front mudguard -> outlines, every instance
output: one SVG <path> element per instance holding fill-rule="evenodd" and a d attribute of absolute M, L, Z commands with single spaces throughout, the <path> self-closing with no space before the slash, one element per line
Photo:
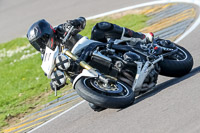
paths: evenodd
<path fill-rule="evenodd" d="M 73 84 L 73 88 L 74 86 L 79 79 L 83 77 L 94 77 L 92 78 L 97 77 L 99 76 L 97 75 L 92 73 L 88 70 L 87 69 L 83 69 L 83 71 L 74 79 Z"/>

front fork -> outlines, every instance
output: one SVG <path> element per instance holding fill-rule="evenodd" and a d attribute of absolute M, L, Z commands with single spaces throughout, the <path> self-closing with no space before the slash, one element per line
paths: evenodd
<path fill-rule="evenodd" d="M 153 68 L 154 70 L 154 65 L 160 61 L 163 60 L 163 56 L 160 56 L 159 58 L 152 62 L 148 61 L 146 61 L 145 65 L 144 63 L 144 66 L 142 62 L 136 62 L 138 61 L 134 62 L 137 64 L 137 73 L 135 77 L 135 79 L 132 86 L 132 90 L 136 93 L 139 92 L 142 87 L 142 86 L 144 82 L 144 81 L 151 71 Z"/>
<path fill-rule="evenodd" d="M 102 74 L 98 72 L 91 66 L 84 61 L 79 61 L 79 60 L 78 56 L 77 56 L 69 51 L 70 50 L 63 50 L 63 53 L 69 57 L 73 60 L 79 63 L 80 66 L 87 70 L 89 71 L 87 72 L 90 72 L 93 76 L 94 77 L 98 77 L 98 79 L 106 84 L 109 82 L 107 78 L 105 78 Z"/>

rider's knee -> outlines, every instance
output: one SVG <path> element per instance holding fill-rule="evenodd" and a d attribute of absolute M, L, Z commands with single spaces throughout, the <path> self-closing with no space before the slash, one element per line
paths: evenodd
<path fill-rule="evenodd" d="M 113 29 L 113 24 L 112 24 L 108 22 L 99 22 L 101 23 L 97 23 L 96 28 L 102 31 L 106 31 L 104 32 L 109 31 Z"/>
<path fill-rule="evenodd" d="M 103 41 L 105 42 L 107 38 L 111 38 L 116 39 L 122 38 L 121 37 L 123 31 L 123 28 L 117 25 L 107 22 L 102 22 L 98 23 L 93 27 L 91 39 L 97 40 L 100 41 L 104 40 Z"/>
<path fill-rule="evenodd" d="M 99 23 L 98 23 L 94 26 L 92 30 L 91 39 L 103 42 L 106 42 L 107 41 L 105 36 L 105 32 L 109 31 L 111 28 L 112 26 L 113 25 L 107 22 L 101 22 Z"/>

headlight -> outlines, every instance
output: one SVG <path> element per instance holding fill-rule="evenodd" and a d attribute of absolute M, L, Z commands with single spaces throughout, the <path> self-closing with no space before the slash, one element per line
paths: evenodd
<path fill-rule="evenodd" d="M 63 54 L 59 55 L 56 59 L 56 66 L 59 68 L 57 69 L 63 70 L 67 70 L 70 66 L 70 61 L 69 57 Z"/>
<path fill-rule="evenodd" d="M 51 75 L 52 83 L 59 87 L 63 85 L 65 85 L 66 81 L 66 77 L 62 71 L 58 70 L 54 71 Z"/>

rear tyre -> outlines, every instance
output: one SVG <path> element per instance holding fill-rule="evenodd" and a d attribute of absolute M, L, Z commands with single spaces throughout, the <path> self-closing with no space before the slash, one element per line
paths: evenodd
<path fill-rule="evenodd" d="M 184 48 L 178 45 L 176 45 L 178 48 L 178 52 L 170 57 L 166 59 L 165 59 L 161 62 L 160 63 L 161 70 L 160 73 L 162 75 L 172 77 L 178 77 L 188 74 L 191 70 L 193 66 L 193 59 L 190 53 Z"/>
<path fill-rule="evenodd" d="M 110 84 L 106 86 L 99 81 L 95 78 L 93 78 L 83 77 L 79 79 L 74 86 L 75 89 L 80 96 L 87 101 L 94 104 L 94 105 L 99 106 L 103 108 L 122 108 L 126 107 L 130 105 L 134 102 L 134 94 L 131 88 L 126 85 L 125 83 L 118 81 L 114 84 Z"/>

